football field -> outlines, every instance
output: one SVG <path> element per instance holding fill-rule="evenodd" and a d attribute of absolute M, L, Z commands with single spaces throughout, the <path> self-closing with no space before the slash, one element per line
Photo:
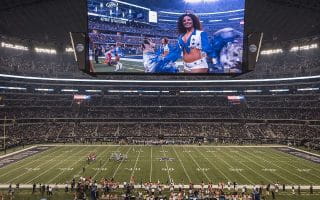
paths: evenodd
<path fill-rule="evenodd" d="M 123 66 L 121 70 L 117 71 L 115 71 L 116 67 L 116 65 L 114 65 L 110 66 L 104 63 L 104 59 L 100 58 L 99 60 L 99 64 L 94 63 L 95 72 L 102 73 L 137 73 L 144 74 L 145 72 L 144 66 L 143 63 L 142 56 L 131 56 L 133 57 L 123 58 L 119 61 L 121 62 Z M 182 65 L 181 61 L 179 59 L 178 62 L 175 62 L 179 65 Z"/>
<path fill-rule="evenodd" d="M 99 181 L 102 177 L 113 178 L 117 181 L 121 182 L 128 181 L 133 177 L 137 183 L 144 182 L 155 182 L 159 181 L 165 184 L 171 182 L 188 184 L 191 182 L 195 184 L 207 183 L 211 181 L 215 184 L 228 181 L 251 185 L 258 184 L 266 184 L 279 182 L 280 184 L 309 185 L 320 185 L 320 164 L 302 157 L 296 149 L 291 155 L 289 147 L 253 146 L 186 146 L 170 145 L 166 146 L 100 145 L 44 145 L 36 148 L 43 150 L 36 152 L 33 147 L 28 150 L 31 154 L 27 155 L 26 150 L 20 152 L 0 159 L 0 163 L 9 160 L 13 162 L 5 164 L 0 169 L 0 184 L 20 183 L 21 184 L 43 183 L 54 184 L 63 184 L 70 181 L 74 178 L 85 177 L 92 177 Z M 96 154 L 96 160 L 89 163 L 86 158 L 90 154 Z M 120 155 L 120 152 L 124 159 L 114 159 L 112 155 Z M 19 159 L 12 161 L 12 156 Z"/>
<path fill-rule="evenodd" d="M 0 184 L 18 183 L 25 184 L 39 183 L 62 184 L 80 176 L 89 177 L 99 180 L 104 177 L 111 178 L 111 177 L 120 182 L 129 181 L 133 176 L 136 182 L 157 182 L 158 180 L 162 183 L 190 183 L 199 184 L 203 181 L 205 183 L 211 182 L 216 183 L 220 182 L 235 181 L 239 184 L 265 184 L 278 182 L 287 184 L 316 185 L 320 185 L 320 164 L 286 153 L 274 147 L 233 147 L 223 146 L 219 147 L 209 146 L 138 146 L 94 145 L 66 146 L 63 145 L 59 146 L 50 146 L 45 150 L 0 168 Z M 110 158 L 116 153 L 126 155 L 127 159 L 116 160 Z M 86 156 L 93 153 L 97 155 L 96 160 L 89 163 Z"/>
<path fill-rule="evenodd" d="M 120 70 L 116 72 L 118 73 L 144 73 L 144 69 L 142 60 L 140 61 L 130 61 L 122 59 L 120 62 L 123 64 L 123 68 Z M 99 64 L 94 64 L 94 65 L 96 72 L 111 73 L 115 72 L 116 66 L 114 65 L 110 66 L 106 64 L 104 64 L 104 59 L 99 59 Z"/>

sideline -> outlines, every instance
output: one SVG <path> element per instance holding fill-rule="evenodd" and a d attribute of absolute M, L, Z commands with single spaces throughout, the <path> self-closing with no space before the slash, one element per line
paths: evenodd
<path fill-rule="evenodd" d="M 287 148 L 295 150 L 301 152 L 315 156 L 320 158 L 320 155 L 318 154 L 317 154 L 303 150 L 297 148 L 291 147 L 287 147 Z"/>
<path fill-rule="evenodd" d="M 251 145 L 220 145 L 222 146 L 216 145 L 201 145 L 201 146 L 194 144 L 196 145 L 179 145 L 175 144 L 175 145 L 170 144 L 166 145 L 139 145 L 141 144 L 133 145 L 132 144 L 126 145 L 107 144 L 41 144 L 36 146 L 128 146 L 126 147 L 136 146 L 138 147 L 143 146 L 148 147 L 153 146 L 157 147 L 156 146 L 160 147 L 163 146 L 185 147 L 201 147 L 206 148 L 210 147 L 219 148 L 229 148 L 227 147 L 236 148 L 274 148 L 287 147 L 289 146 L 283 145 L 255 145 L 257 146 Z"/>
<path fill-rule="evenodd" d="M 19 153 L 24 151 L 29 150 L 38 146 L 44 146 L 46 145 L 37 145 L 37 146 L 33 146 L 23 149 L 9 153 L 4 155 L 0 156 L 0 159 L 5 158 L 12 155 Z"/>
<path fill-rule="evenodd" d="M 268 185 L 262 185 L 256 184 L 258 185 L 237 185 L 237 190 L 241 190 L 244 186 L 248 189 L 253 189 L 254 186 L 263 186 L 264 190 L 267 186 Z M 46 184 L 44 185 L 49 185 L 53 187 L 53 189 L 64 189 L 66 185 L 67 184 Z M 31 189 L 33 188 L 33 184 L 20 184 L 18 189 Z M 295 190 L 297 191 L 299 185 L 286 185 L 286 190 L 291 191 L 292 186 L 294 186 Z M 208 188 L 208 185 L 194 185 L 193 187 L 196 189 L 204 188 Z M 310 189 L 310 185 L 300 185 L 301 190 L 308 190 Z M 0 184 L 0 189 L 8 189 L 10 184 Z M 134 189 L 144 189 L 144 185 L 134 185 Z M 320 190 L 320 185 L 313 185 L 313 190 Z M 164 188 L 164 189 L 168 189 L 172 186 L 170 185 L 165 185 L 159 184 L 165 187 Z M 189 185 L 182 185 L 183 190 L 184 189 L 189 189 Z M 123 189 L 125 185 L 121 184 L 117 187 L 120 189 Z M 180 185 L 174 185 L 174 188 L 177 189 L 182 186 Z M 151 188 L 157 188 L 157 184 L 153 184 Z M 212 185 L 213 188 L 219 188 L 218 185 Z M 270 187 L 271 189 L 275 189 L 275 185 L 271 185 Z M 16 184 L 12 184 L 12 188 L 16 188 Z M 278 190 L 282 190 L 282 185 L 280 185 Z M 98 184 L 98 188 L 102 188 L 102 185 Z M 36 188 L 40 188 L 38 183 Z M 69 189 L 71 187 L 69 183 L 68 185 Z M 227 190 L 227 187 L 223 188 Z M 229 188 L 233 188 L 233 186 Z"/>

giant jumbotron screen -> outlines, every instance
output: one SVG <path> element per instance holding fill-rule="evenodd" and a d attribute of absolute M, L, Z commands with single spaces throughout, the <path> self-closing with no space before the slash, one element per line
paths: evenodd
<path fill-rule="evenodd" d="M 137 0 L 87 0 L 89 48 L 87 54 L 90 65 L 90 73 L 134 74 L 238 74 L 243 72 L 245 9 L 245 0 L 183 0 L 171 1 L 167 0 L 159 1 Z"/>

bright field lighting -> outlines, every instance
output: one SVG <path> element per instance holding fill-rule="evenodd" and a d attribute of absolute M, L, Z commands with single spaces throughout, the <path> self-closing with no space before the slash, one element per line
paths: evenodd
<path fill-rule="evenodd" d="M 36 46 L 35 50 L 37 53 L 41 53 L 52 54 L 57 54 L 56 50 L 54 49 L 37 48 Z"/>
<path fill-rule="evenodd" d="M 270 49 L 272 50 L 267 50 L 261 51 L 261 54 L 264 55 L 276 54 L 283 53 L 283 50 L 281 49 Z"/>
<path fill-rule="evenodd" d="M 69 53 L 74 52 L 74 49 L 70 47 L 68 47 L 64 50 Z"/>
<path fill-rule="evenodd" d="M 1 42 L 1 47 L 14 49 L 27 51 L 30 49 L 27 47 L 15 44 L 5 43 L 6 42 Z"/>

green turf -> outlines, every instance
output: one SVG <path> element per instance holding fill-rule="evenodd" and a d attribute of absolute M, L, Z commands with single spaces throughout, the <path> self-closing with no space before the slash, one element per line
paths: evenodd
<path fill-rule="evenodd" d="M 74 177 L 87 176 L 91 176 L 98 180 L 104 177 L 114 177 L 118 182 L 129 181 L 131 177 L 135 177 L 136 182 L 145 182 L 149 181 L 166 183 L 171 179 L 176 183 L 189 183 L 200 184 L 203 180 L 206 184 L 210 181 L 216 184 L 221 181 L 235 181 L 240 184 L 263 184 L 274 183 L 278 181 L 285 184 L 320 185 L 320 165 L 285 153 L 281 152 L 269 147 L 232 147 L 194 146 L 114 146 L 110 145 L 102 146 L 61 146 L 53 147 L 46 151 L 12 164 L 0 169 L 0 184 L 11 183 L 27 183 L 25 184 L 38 183 L 63 184 Z M 119 162 L 108 160 L 112 152 L 120 152 L 128 155 L 128 161 Z M 87 165 L 86 156 L 91 152 L 97 152 L 97 161 Z M 159 161 L 161 157 L 173 158 L 173 161 Z M 83 167 L 85 167 L 85 171 L 83 174 Z"/>
<path fill-rule="evenodd" d="M 123 64 L 123 68 L 120 70 L 116 72 L 118 73 L 145 73 L 144 71 L 144 67 L 143 62 L 121 60 L 120 62 Z M 97 73 L 98 72 L 111 73 L 115 72 L 116 66 L 114 65 L 110 66 L 106 64 L 104 64 L 104 59 L 99 59 L 99 64 L 95 64 L 94 62 L 94 67 Z M 178 61 L 180 61 L 179 59 Z"/>
<path fill-rule="evenodd" d="M 117 72 L 119 73 L 123 72 L 128 73 L 133 73 L 131 72 L 138 73 L 144 73 L 144 69 L 143 64 L 142 62 L 138 62 L 128 61 L 121 60 L 121 62 L 123 65 L 123 69 Z M 115 65 L 110 66 L 106 64 L 103 64 L 104 60 L 103 59 L 99 59 L 100 64 L 94 64 L 94 65 L 96 72 L 114 72 L 115 68 L 116 69 Z"/>

